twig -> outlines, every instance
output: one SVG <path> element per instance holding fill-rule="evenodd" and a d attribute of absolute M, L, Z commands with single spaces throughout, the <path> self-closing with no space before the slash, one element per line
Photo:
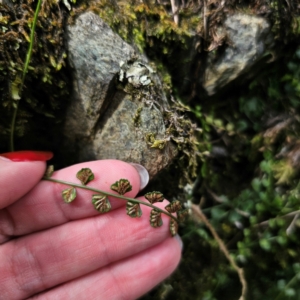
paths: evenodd
<path fill-rule="evenodd" d="M 178 10 L 179 10 L 177 6 L 176 5 L 176 0 L 171 0 L 172 14 L 173 12 L 174 20 L 175 24 L 178 25 L 179 23 L 179 17 Z"/>
<path fill-rule="evenodd" d="M 192 211 L 200 218 L 210 231 L 214 238 L 217 242 L 221 251 L 222 251 L 225 256 L 231 265 L 233 269 L 237 272 L 242 288 L 242 292 L 240 297 L 239 300 L 244 300 L 246 299 L 247 287 L 247 283 L 245 277 L 244 271 L 243 269 L 238 267 L 238 266 L 232 257 L 231 257 L 229 252 L 224 243 L 217 233 L 213 226 L 210 223 L 206 216 L 205 216 L 198 205 L 192 204 Z"/>
<path fill-rule="evenodd" d="M 204 38 L 205 42 L 207 41 L 208 31 L 207 24 L 208 26 L 207 22 L 208 24 L 207 15 L 207 0 L 204 0 L 203 3 L 203 26 Z"/>
<path fill-rule="evenodd" d="M 270 219 L 254 225 L 253 227 L 262 227 L 267 226 L 269 225 L 269 221 L 272 220 L 279 219 L 277 218 L 283 219 L 288 219 L 295 216 L 296 215 L 300 214 L 300 210 L 296 210 L 298 211 L 294 211 L 290 213 L 280 216 L 276 217 L 276 218 Z"/>
<path fill-rule="evenodd" d="M 290 235 L 295 231 L 295 227 L 297 219 L 299 218 L 299 214 L 296 214 L 293 219 L 292 221 L 286 230 L 286 234 L 289 236 Z"/>

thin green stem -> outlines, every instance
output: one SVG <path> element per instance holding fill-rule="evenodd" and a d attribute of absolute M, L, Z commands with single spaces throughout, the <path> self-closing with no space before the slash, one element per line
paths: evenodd
<path fill-rule="evenodd" d="M 299 273 L 297 273 L 286 285 L 284 290 L 280 292 L 280 293 L 275 299 L 275 300 L 286 299 L 288 299 L 285 297 L 287 297 L 285 293 L 283 292 L 287 289 L 290 288 L 294 285 L 297 284 L 299 276 Z"/>
<path fill-rule="evenodd" d="M 98 193 L 108 196 L 114 197 L 120 199 L 131 202 L 140 204 L 145 205 L 152 208 L 153 209 L 155 209 L 164 214 L 175 220 L 177 222 L 179 222 L 179 220 L 171 214 L 164 210 L 147 202 L 132 198 L 126 197 L 122 195 L 112 193 L 100 190 L 95 188 L 74 183 L 61 180 L 55 179 L 48 177 L 43 177 L 44 180 L 50 181 L 66 185 L 83 189 L 92 191 Z"/>
<path fill-rule="evenodd" d="M 26 57 L 25 63 L 22 76 L 22 85 L 24 82 L 25 78 L 28 68 L 32 53 L 33 48 L 34 36 L 35 30 L 39 12 L 41 7 L 42 1 L 43 0 L 38 0 L 37 6 L 35 12 L 33 21 L 31 29 L 30 38 L 30 42 Z"/>
<path fill-rule="evenodd" d="M 22 92 L 26 75 L 27 71 L 28 71 L 29 63 L 31 59 L 33 49 L 34 37 L 34 36 L 36 25 L 42 2 L 42 0 L 38 0 L 38 1 L 34 15 L 33 21 L 30 34 L 30 41 L 28 49 L 26 55 L 26 57 L 22 74 L 21 82 L 20 87 L 20 93 Z M 14 110 L 11 124 L 10 137 L 10 150 L 14 152 L 14 135 L 16 119 L 19 103 L 19 99 L 16 103 Z"/>
<path fill-rule="evenodd" d="M 10 133 L 10 151 L 14 152 L 14 135 L 16 119 L 18 108 L 18 103 L 19 103 L 17 100 L 16 105 L 14 109 L 12 119 Z"/>

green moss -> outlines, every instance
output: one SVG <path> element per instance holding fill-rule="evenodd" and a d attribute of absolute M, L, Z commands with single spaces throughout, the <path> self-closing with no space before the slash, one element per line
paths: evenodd
<path fill-rule="evenodd" d="M 0 104 L 2 107 L 5 117 L 0 119 L 0 127 L 9 127 L 11 122 L 12 114 L 18 100 L 19 106 L 16 128 L 16 136 L 19 137 L 29 130 L 30 119 L 33 112 L 47 116 L 53 116 L 56 109 L 61 106 L 60 101 L 69 93 L 68 89 L 70 80 L 65 72 L 66 61 L 66 52 L 64 42 L 64 27 L 67 20 L 66 7 L 62 4 L 55 1 L 46 1 L 42 3 L 41 9 L 37 19 L 36 28 L 34 34 L 32 53 L 27 72 L 24 75 L 25 81 L 23 86 L 22 82 L 23 74 L 30 40 L 31 28 L 34 18 L 36 2 L 32 1 L 23 1 L 22 3 L 16 2 L 9 6 L 1 5 L 0 10 L 1 15 L 0 24 L 5 25 L 2 29 L 0 36 L 0 84 L 2 92 Z M 7 130 L 3 130 L 0 137 L 3 141 L 8 139 Z M 2 145 L 6 145 L 5 141 Z"/>
<path fill-rule="evenodd" d="M 140 125 L 140 116 L 142 109 L 142 107 L 139 107 L 136 111 L 133 118 L 134 125 L 135 127 L 139 127 Z"/>
<path fill-rule="evenodd" d="M 142 2 L 134 0 L 130 1 L 116 1 L 103 0 L 95 2 L 91 5 L 91 9 L 98 13 L 102 19 L 126 41 L 136 45 L 140 52 L 144 52 L 147 47 L 151 48 L 155 47 L 155 51 L 158 51 L 164 54 L 171 54 L 172 51 L 171 44 L 177 43 L 182 47 L 186 47 L 186 41 L 191 35 L 191 33 L 196 31 L 199 24 L 200 17 L 196 13 L 192 14 L 192 10 L 181 15 L 182 19 L 180 26 L 176 25 L 166 7 L 153 1 Z"/>

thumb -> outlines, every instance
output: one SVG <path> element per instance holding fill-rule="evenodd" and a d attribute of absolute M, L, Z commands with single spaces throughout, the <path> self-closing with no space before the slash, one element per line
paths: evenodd
<path fill-rule="evenodd" d="M 29 191 L 39 182 L 43 175 L 46 169 L 46 165 L 45 161 L 40 160 L 47 160 L 39 158 L 38 161 L 28 161 L 28 159 L 23 159 L 24 161 L 16 160 L 10 156 L 11 159 L 8 159 L 6 154 L 0 154 L 0 209 L 1 209 L 11 204 L 27 193 Z M 27 151 L 27 152 L 32 154 L 32 151 Z M 31 156 L 30 160 L 34 160 L 37 158 L 33 159 Z M 24 152 L 21 153 L 24 155 Z M 12 154 L 17 152 L 13 152 Z"/>

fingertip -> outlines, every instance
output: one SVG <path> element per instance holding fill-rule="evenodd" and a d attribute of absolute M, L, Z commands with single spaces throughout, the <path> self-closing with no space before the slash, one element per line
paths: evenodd
<path fill-rule="evenodd" d="M 174 237 L 174 238 L 178 243 L 181 250 L 182 252 L 183 250 L 183 242 L 181 238 L 177 233 Z"/>
<path fill-rule="evenodd" d="M 5 157 L 6 156 L 1 156 L 0 154 L 0 161 L 12 162 L 11 161 L 10 159 Z"/>
<path fill-rule="evenodd" d="M 46 163 L 43 161 L 34 161 L 20 162 L 16 163 L 6 158 L 1 158 L 0 161 L 0 188 L 1 192 L 0 199 L 0 208 L 3 208 L 11 204 L 27 193 L 29 191 L 40 181 L 45 171 L 46 167 Z"/>

